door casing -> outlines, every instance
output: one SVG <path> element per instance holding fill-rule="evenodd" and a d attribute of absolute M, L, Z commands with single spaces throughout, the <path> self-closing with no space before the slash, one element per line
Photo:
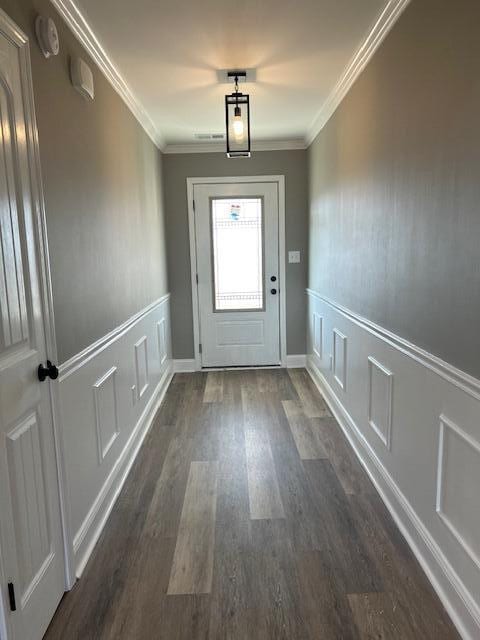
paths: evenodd
<path fill-rule="evenodd" d="M 197 272 L 197 258 L 195 228 L 194 186 L 199 184 L 252 183 L 276 183 L 278 188 L 279 226 L 279 250 L 280 324 L 280 344 L 281 366 L 286 368 L 287 364 L 286 335 L 286 270 L 285 223 L 285 175 L 254 175 L 256 176 L 216 177 L 187 177 L 187 193 L 190 251 L 191 279 L 193 322 L 195 370 L 201 370 L 201 356 L 199 348 L 200 341 L 199 304 L 196 276 Z"/>
<path fill-rule="evenodd" d="M 35 242 L 37 246 L 41 295 L 41 304 L 45 330 L 46 350 L 51 360 L 57 363 L 57 354 L 54 319 L 52 288 L 48 247 L 46 218 L 39 150 L 38 131 L 35 114 L 34 97 L 29 46 L 29 39 L 8 15 L 0 8 L 0 33 L 10 40 L 19 50 L 20 76 L 24 99 L 24 107 L 26 142 L 30 173 L 31 198 L 34 211 L 34 220 Z M 57 473 L 60 501 L 60 509 L 65 565 L 65 590 L 71 589 L 75 581 L 74 565 L 66 497 L 66 478 L 64 462 L 64 452 L 60 420 L 59 401 L 57 384 L 49 384 L 53 421 Z M 7 638 L 7 627 L 3 601 L 0 597 L 0 636 Z M 5 585 L 5 576 L 0 549 L 0 579 Z"/>

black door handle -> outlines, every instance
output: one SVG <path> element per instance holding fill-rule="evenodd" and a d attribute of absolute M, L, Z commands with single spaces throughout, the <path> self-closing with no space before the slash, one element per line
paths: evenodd
<path fill-rule="evenodd" d="M 273 287 L 270 291 L 272 295 L 275 295 L 277 292 L 278 291 L 274 288 Z"/>
<path fill-rule="evenodd" d="M 38 367 L 37 373 L 39 381 L 44 381 L 48 377 L 53 380 L 57 379 L 59 374 L 57 367 L 50 362 L 52 361 L 47 360 L 47 365 L 45 368 L 41 363 Z"/>

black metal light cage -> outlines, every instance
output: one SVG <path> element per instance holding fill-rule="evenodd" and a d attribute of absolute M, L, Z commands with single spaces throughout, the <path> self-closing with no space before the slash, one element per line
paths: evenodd
<path fill-rule="evenodd" d="M 251 157 L 250 122 L 249 95 L 238 92 L 238 77 L 243 77 L 245 73 L 232 74 L 228 74 L 235 79 L 235 91 L 231 94 L 225 95 L 226 129 L 226 153 L 228 158 L 241 157 Z M 238 109 L 242 119 L 244 134 L 241 141 L 237 140 L 233 131 L 233 120 Z"/>

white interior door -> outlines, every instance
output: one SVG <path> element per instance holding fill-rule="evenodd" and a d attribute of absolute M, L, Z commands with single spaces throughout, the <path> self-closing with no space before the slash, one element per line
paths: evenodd
<path fill-rule="evenodd" d="M 53 424 L 48 381 L 40 382 L 37 375 L 38 364 L 46 362 L 46 354 L 39 273 L 40 269 L 36 238 L 35 211 L 31 190 L 33 168 L 30 163 L 27 145 L 31 135 L 26 125 L 26 107 L 30 99 L 29 62 L 26 43 L 4 15 L 0 13 L 0 570 L 4 633 L 11 640 L 40 640 L 43 635 L 64 591 L 64 567 Z"/>
<path fill-rule="evenodd" d="M 280 361 L 279 205 L 278 184 L 273 182 L 194 184 L 195 222 L 201 362 L 203 367 L 279 365 Z"/>

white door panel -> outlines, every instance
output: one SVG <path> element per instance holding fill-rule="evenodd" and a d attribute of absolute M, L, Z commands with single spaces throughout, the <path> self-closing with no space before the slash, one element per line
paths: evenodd
<path fill-rule="evenodd" d="M 201 361 L 203 367 L 234 366 L 278 365 L 280 361 L 279 301 L 280 297 L 279 266 L 279 217 L 278 184 L 271 182 L 242 183 L 194 184 L 196 250 L 197 262 L 200 341 L 202 346 Z"/>
<path fill-rule="evenodd" d="M 64 565 L 61 533 L 53 426 L 48 382 L 38 382 L 37 366 L 46 361 L 45 339 L 39 283 L 40 266 L 38 260 L 30 177 L 33 170 L 29 163 L 24 106 L 26 99 L 25 65 L 29 57 L 21 57 L 21 49 L 8 32 L 9 26 L 0 15 L 0 183 L 0 527 L 1 589 L 9 640 L 40 640 L 64 591 Z M 16 611 L 11 610 L 8 584 L 15 595 Z"/>

